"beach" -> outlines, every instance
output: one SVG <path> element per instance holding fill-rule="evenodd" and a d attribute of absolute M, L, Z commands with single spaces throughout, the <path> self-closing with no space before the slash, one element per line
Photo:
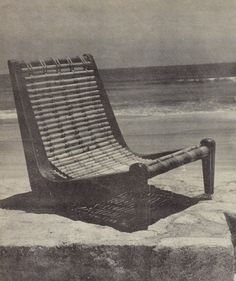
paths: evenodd
<path fill-rule="evenodd" d="M 207 137 L 212 138 L 216 141 L 216 194 L 218 184 L 225 184 L 236 180 L 235 170 L 236 162 L 236 121 L 235 84 L 236 79 L 232 70 L 233 64 L 213 65 L 195 65 L 189 66 L 189 71 L 186 77 L 186 66 L 130 68 L 124 69 L 102 70 L 101 75 L 116 118 L 126 141 L 131 150 L 140 153 L 160 152 L 174 150 L 199 144 L 202 139 Z M 9 187 L 3 191 L 13 195 L 17 188 L 22 189 L 22 192 L 30 190 L 25 161 L 10 80 L 8 75 L 0 75 L 0 126 L 1 130 L 0 137 L 0 170 L 1 180 L 0 184 Z M 202 191 L 201 163 L 199 161 L 174 170 L 151 180 L 155 185 L 164 184 L 167 188 L 171 181 L 175 183 L 175 191 L 183 192 L 180 187 L 182 181 L 187 182 L 190 190 L 194 190 L 196 185 Z M 179 188 L 174 177 L 179 179 Z"/>
<path fill-rule="evenodd" d="M 199 92 L 197 85 L 189 84 L 185 87 L 193 91 L 189 97 L 185 91 L 184 100 L 181 91 L 185 85 L 169 85 L 164 100 L 160 92 L 157 98 L 154 93 L 164 89 L 164 85 L 139 85 L 135 82 L 127 85 L 122 89 L 115 83 L 107 89 L 117 121 L 127 143 L 131 150 L 140 153 L 160 152 L 198 145 L 203 138 L 210 137 L 216 141 L 216 159 L 215 192 L 212 201 L 197 201 L 203 193 L 203 181 L 200 161 L 183 166 L 149 180 L 154 200 L 150 212 L 152 221 L 146 231 L 128 231 L 115 223 L 110 223 L 108 219 L 119 212 L 116 204 L 119 196 L 105 205 L 97 204 L 94 208 L 95 215 L 105 211 L 107 215 L 103 221 L 87 219 L 86 208 L 75 204 L 61 207 L 47 199 L 39 199 L 31 193 L 27 172 L 20 132 L 9 83 L 2 89 L 8 93 L 7 98 L 3 96 L 2 110 L 0 110 L 0 188 L 1 220 L 0 243 L 3 250 L 1 255 L 3 274 L 13 276 L 17 274 L 25 280 L 45 280 L 49 273 L 51 280 L 67 280 L 66 272 L 79 276 L 84 273 L 93 276 L 110 276 L 107 280 L 133 272 L 134 280 L 144 280 L 147 275 L 167 276 L 178 273 L 176 280 L 183 280 L 183 276 L 189 275 L 189 280 L 209 275 L 210 280 L 233 280 L 233 252 L 235 245 L 230 241 L 236 241 L 235 228 L 236 178 L 235 170 L 236 162 L 236 114 L 233 103 L 228 102 L 220 104 L 222 86 L 227 85 L 232 99 L 232 84 L 205 84 L 206 88 L 216 87 L 219 100 L 195 99 Z M 130 251 L 143 259 L 135 267 L 130 269 Z M 121 267 L 123 271 L 117 271 L 116 263 L 120 261 L 120 254 L 124 250 L 125 260 Z M 188 260 L 178 264 L 169 254 L 170 248 L 178 260 L 186 256 Z M 91 253 L 95 258 L 87 266 L 84 262 Z M 179 101 L 170 91 L 178 88 Z M 143 99 L 141 95 L 141 88 L 148 91 Z M 102 261 L 105 265 L 106 271 L 100 271 Z M 159 261 L 161 266 L 156 266 L 155 256 Z M 17 268 L 8 269 L 13 262 Z M 150 249 L 155 249 L 153 254 L 149 254 Z M 122 197 L 120 202 L 126 204 Z M 152 270 L 148 266 L 153 263 Z M 187 270 L 189 263 L 191 270 Z M 58 267 L 57 260 L 61 261 Z M 193 100 L 189 104 L 189 98 Z"/>

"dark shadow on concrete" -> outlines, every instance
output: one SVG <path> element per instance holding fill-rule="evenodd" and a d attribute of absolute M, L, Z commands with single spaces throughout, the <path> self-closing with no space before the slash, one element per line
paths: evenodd
<path fill-rule="evenodd" d="M 129 225 L 133 225 L 133 221 L 135 216 L 134 207 L 134 201 L 130 200 L 127 193 L 122 193 L 108 200 L 90 206 L 80 205 L 76 201 L 71 201 L 63 204 L 50 198 L 40 198 L 32 192 L 24 193 L 15 195 L 0 201 L 0 208 L 18 210 L 22 210 L 27 212 L 40 214 L 44 213 L 51 214 L 55 214 L 66 217 L 73 220 L 80 220 L 86 222 L 110 226 L 121 231 L 132 232 Z M 189 207 L 197 203 L 201 199 L 193 198 L 160 189 L 154 186 L 150 186 L 149 200 L 150 204 L 150 225 L 161 219 L 184 210 Z"/>

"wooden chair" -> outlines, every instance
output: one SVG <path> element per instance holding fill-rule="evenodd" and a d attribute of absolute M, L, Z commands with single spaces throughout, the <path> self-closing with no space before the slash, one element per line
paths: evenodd
<path fill-rule="evenodd" d="M 209 195 L 213 194 L 214 180 L 214 170 L 215 142 L 211 139 L 203 139 L 200 145 L 185 149 L 149 155 L 142 155 L 132 152 L 127 146 L 118 126 L 94 60 L 91 55 L 86 54 L 80 57 L 61 59 L 38 60 L 30 63 L 15 61 L 8 62 L 12 84 L 27 166 L 32 191 L 53 196 L 58 196 L 62 199 L 67 196 L 85 202 L 91 197 L 94 201 L 102 195 L 112 195 L 124 190 L 128 190 L 132 201 L 135 197 L 136 207 L 137 225 L 144 229 L 148 226 L 148 200 L 144 200 L 148 195 L 148 179 L 188 163 L 202 159 L 204 185 L 205 193 Z"/>

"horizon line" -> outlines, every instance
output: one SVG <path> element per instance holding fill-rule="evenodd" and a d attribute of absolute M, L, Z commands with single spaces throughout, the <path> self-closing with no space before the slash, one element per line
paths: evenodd
<path fill-rule="evenodd" d="M 126 69 L 145 68 L 151 68 L 158 67 L 162 68 L 169 67 L 176 67 L 180 66 L 184 67 L 191 66 L 199 66 L 214 65 L 231 64 L 236 64 L 236 61 L 232 61 L 234 62 L 217 62 L 203 63 L 185 64 L 176 64 L 158 65 L 151 65 L 147 66 L 147 65 L 134 66 L 126 67 L 128 66 L 122 67 L 116 67 L 100 68 L 98 67 L 99 70 L 112 70 L 119 69 L 117 70 Z M 9 72 L 0 72 L 0 75 L 9 75 Z"/>

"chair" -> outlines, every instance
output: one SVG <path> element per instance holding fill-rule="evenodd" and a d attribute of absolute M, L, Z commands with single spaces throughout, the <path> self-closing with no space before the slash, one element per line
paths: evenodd
<path fill-rule="evenodd" d="M 8 63 L 24 150 L 29 178 L 32 190 L 40 195 L 45 195 L 58 197 L 62 200 L 69 197 L 82 202 L 96 201 L 100 196 L 112 196 L 124 190 L 128 191 L 130 195 L 130 200 L 135 200 L 136 222 L 135 230 L 138 224 L 140 229 L 146 229 L 148 225 L 148 204 L 146 199 L 148 195 L 148 179 L 188 163 L 198 160 L 202 160 L 204 187 L 205 193 L 209 195 L 213 194 L 214 182 L 215 141 L 211 139 L 203 139 L 199 145 L 185 149 L 172 151 L 149 155 L 143 155 L 132 152 L 127 146 L 119 128 L 113 112 L 94 60 L 91 55 L 87 54 L 80 57 L 61 59 L 40 60 L 29 63 L 21 61 L 9 61 Z"/>

